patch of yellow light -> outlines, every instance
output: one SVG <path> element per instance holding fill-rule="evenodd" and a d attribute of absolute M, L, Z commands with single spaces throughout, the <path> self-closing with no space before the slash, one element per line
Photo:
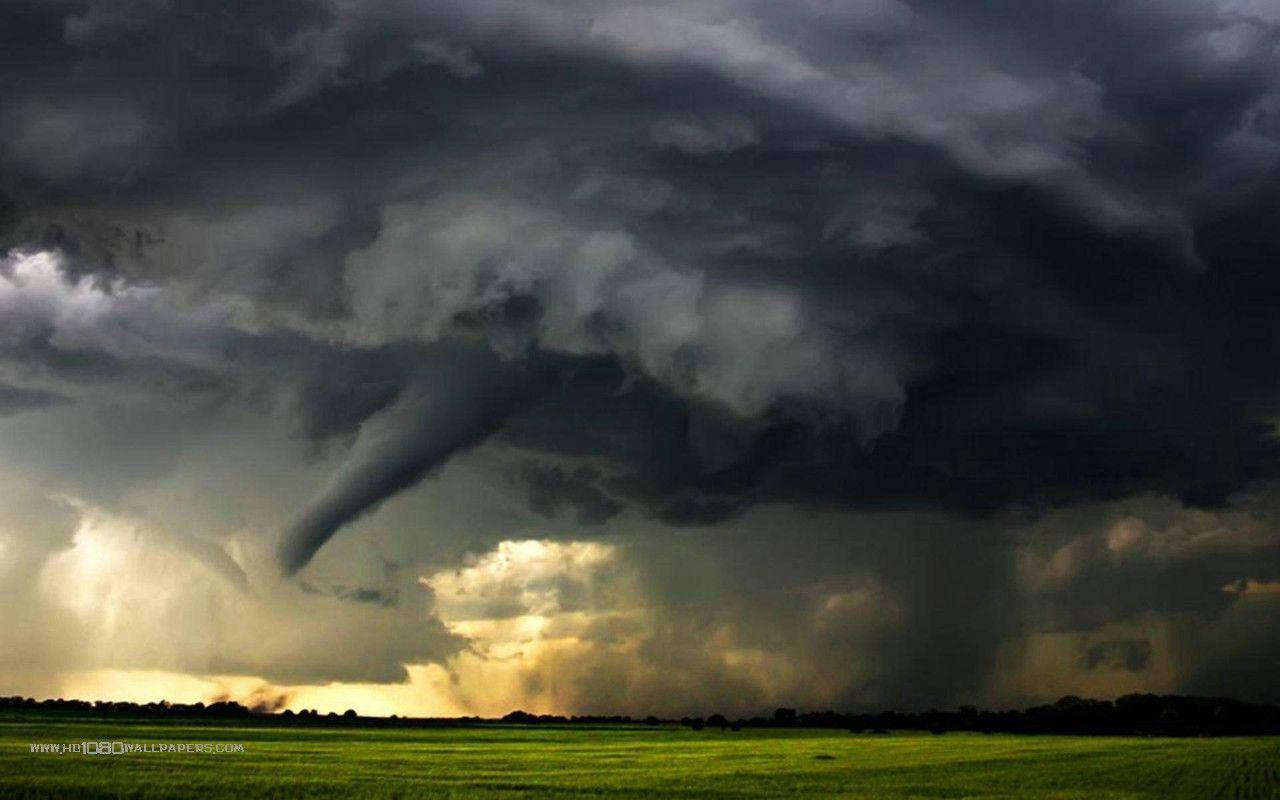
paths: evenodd
<path fill-rule="evenodd" d="M 121 573 L 126 564 L 126 555 L 123 545 L 130 535 L 130 531 L 106 517 L 94 514 L 82 508 L 82 517 L 73 535 L 71 546 L 48 560 L 41 576 L 44 593 L 56 603 L 73 612 L 82 619 L 97 615 L 106 615 L 109 627 L 115 609 L 113 585 L 115 576 Z"/>
<path fill-rule="evenodd" d="M 1233 581 L 1220 588 L 1225 593 L 1245 597 L 1280 596 L 1280 581 L 1267 581 L 1251 579 Z"/>
<path fill-rule="evenodd" d="M 1134 517 L 1126 517 L 1112 524 L 1105 533 L 1105 540 L 1107 549 L 1118 558 L 1123 556 L 1140 548 L 1146 537 L 1146 525 L 1141 519 Z"/>
<path fill-rule="evenodd" d="M 84 626 L 83 634 L 98 638 L 102 646 L 124 652 L 153 640 L 158 621 L 177 623 L 173 603 L 199 596 L 211 586 L 205 571 L 188 556 L 124 519 L 72 501 L 82 514 L 69 547 L 48 557 L 39 575 L 41 594 L 50 607 L 69 614 L 71 619 Z"/>
<path fill-rule="evenodd" d="M 500 542 L 494 550 L 468 559 L 464 566 L 454 570 L 446 570 L 421 578 L 420 582 L 435 593 L 438 611 L 442 619 L 451 624 L 472 620 L 488 620 L 519 615 L 544 615 L 565 611 L 567 598 L 575 592 L 588 592 L 594 579 L 616 563 L 616 549 L 607 544 L 579 541 L 522 540 Z"/>
<path fill-rule="evenodd" d="M 89 670 L 60 673 L 46 689 L 29 689 L 25 692 L 40 698 L 51 696 L 73 698 L 91 701 L 106 700 L 144 703 L 165 700 L 176 703 L 236 701 L 250 708 L 271 711 L 314 709 L 322 713 L 340 713 L 351 708 L 364 715 L 457 716 L 471 712 L 449 699 L 449 674 L 439 665 L 409 666 L 407 681 L 395 684 L 337 682 L 317 685 L 277 685 L 252 676 L 204 676 L 158 670 Z"/>
<path fill-rule="evenodd" d="M 60 675 L 62 696 L 86 700 L 113 700 L 142 703 L 164 700 L 176 703 L 212 702 L 222 699 L 246 698 L 265 684 L 260 679 L 248 677 L 207 677 L 157 670 L 123 670 L 103 669 L 71 672 Z"/>
<path fill-rule="evenodd" d="M 420 579 L 436 595 L 436 611 L 454 634 L 467 638 L 469 645 L 442 664 L 406 664 L 406 680 L 396 683 L 331 682 L 320 684 L 275 684 L 253 676 L 200 675 L 161 670 L 95 669 L 50 676 L 50 695 L 95 700 L 206 702 L 230 700 L 269 711 L 316 709 L 320 714 L 355 709 L 359 714 L 417 716 L 499 715 L 518 707 L 537 713 L 561 712 L 573 705 L 572 686 L 544 680 L 548 673 L 575 666 L 588 653 L 610 660 L 630 659 L 645 611 L 634 606 L 629 574 L 617 562 L 615 548 L 598 542 L 504 541 L 492 551 L 469 559 L 460 569 L 442 571 Z M 124 521 L 82 507 L 82 520 L 69 547 L 46 563 L 44 578 L 50 599 L 79 616 L 104 643 L 125 637 L 130 609 L 141 596 L 153 601 L 174 589 L 162 576 L 174 573 L 159 563 L 137 564 L 163 557 L 137 545 L 142 534 Z M 149 578 L 142 596 L 129 587 L 140 568 Z"/>
<path fill-rule="evenodd" d="M 285 707 L 292 710 L 315 709 L 322 713 L 341 713 L 347 709 L 353 709 L 363 715 L 386 716 L 392 715 L 426 717 L 461 716 L 472 712 L 450 699 L 450 676 L 442 666 L 432 664 L 407 666 L 408 676 L 406 681 L 398 684 L 358 683 L 332 683 L 321 685 L 306 685 L 283 687 L 289 694 Z"/>
<path fill-rule="evenodd" d="M 1036 702 L 1043 701 L 1046 687 L 1052 687 L 1058 695 L 1073 694 L 1086 697 L 1113 697 L 1135 692 L 1174 692 L 1182 680 L 1177 660 L 1169 655 L 1176 650 L 1176 635 L 1169 620 L 1152 614 L 1129 623 L 1108 625 L 1092 631 L 1036 633 L 1002 646 L 997 655 L 998 667 L 991 672 L 996 676 L 985 697 L 974 699 L 991 704 L 1018 702 L 1020 698 Z M 1096 664 L 1091 666 L 1085 656 L 1090 647 L 1106 642 L 1129 639 L 1144 640 L 1149 643 L 1151 655 L 1141 669 L 1127 669 L 1120 665 Z"/>

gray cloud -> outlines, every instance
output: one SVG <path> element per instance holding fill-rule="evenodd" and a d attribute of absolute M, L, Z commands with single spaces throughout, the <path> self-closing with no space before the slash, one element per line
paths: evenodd
<path fill-rule="evenodd" d="M 383 613 L 394 642 L 374 664 L 330 664 L 343 676 L 398 675 L 398 658 L 457 653 L 461 639 L 440 626 L 409 634 L 409 608 L 377 565 L 392 557 L 429 574 L 513 540 L 613 541 L 627 557 L 646 607 L 644 660 L 690 675 L 685 692 L 764 692 L 693 646 L 718 634 L 739 659 L 777 657 L 814 678 L 872 651 L 850 684 L 822 688 L 828 701 L 930 702 L 1024 692 L 1026 671 L 1062 662 L 1061 682 L 1078 687 L 1166 681 L 1221 691 L 1277 692 L 1252 665 L 1268 595 L 1221 589 L 1277 580 L 1276 544 L 1265 532 L 1276 474 L 1277 280 L 1280 143 L 1280 19 L 1265 2 L 1046 2 L 1032 15 L 1018 2 L 745 3 L 395 2 L 17 2 L 0 12 L 0 469 L 38 485 L 16 505 L 61 523 L 3 522 L 33 565 L 69 546 L 60 496 L 173 533 L 172 547 L 249 597 L 267 580 L 249 561 L 274 550 L 277 566 L 325 590 L 300 602 L 341 602 L 344 614 Z M 276 662 L 229 655 L 219 664 L 316 677 L 280 653 Z M 617 641 L 635 620 L 596 619 L 602 637 Z M 1200 635 L 1215 641 L 1216 658 L 1185 652 Z"/>
<path fill-rule="evenodd" d="M 1147 667 L 1151 654 L 1151 643 L 1144 639 L 1130 639 L 1126 640 L 1113 640 L 1101 642 L 1092 646 L 1087 650 L 1083 665 L 1088 669 L 1095 669 L 1101 666 L 1123 669 L 1131 671 L 1139 671 Z"/>
<path fill-rule="evenodd" d="M 570 472 L 559 466 L 548 466 L 534 462 L 523 466 L 520 478 L 525 485 L 531 510 L 548 518 L 555 518 L 564 507 L 570 507 L 575 511 L 578 522 L 584 525 L 598 525 L 608 521 L 623 508 L 623 504 L 612 499 L 598 489 L 595 485 L 600 476 L 599 472 L 587 466 L 580 467 Z"/>
<path fill-rule="evenodd" d="M 0 384 L 0 415 L 14 414 L 26 410 L 39 408 L 59 403 L 68 402 L 68 398 L 54 393 L 39 390 L 27 389 Z"/>

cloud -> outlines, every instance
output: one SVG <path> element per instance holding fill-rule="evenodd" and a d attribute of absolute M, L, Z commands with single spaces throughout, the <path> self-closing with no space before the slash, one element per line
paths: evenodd
<path fill-rule="evenodd" d="M 212 645 L 127 630 L 55 602 L 36 581 L 11 577 L 4 597 L 24 614 L 42 608 L 119 658 L 109 664 L 24 622 L 15 636 L 70 672 L 158 670 L 261 680 L 303 696 L 438 709 L 480 708 L 486 679 L 510 702 L 551 710 L 676 707 L 693 696 L 726 709 L 767 702 L 928 703 L 1031 697 L 1051 684 L 1084 691 L 1200 688 L 1275 698 L 1275 683 L 1258 667 L 1275 564 L 1275 320 L 1280 94 L 1276 15 L 1263 3 L 1048 2 L 1031 16 L 1018 3 L 664 3 L 476 2 L 67 3 L 17 0 L 0 9 L 0 414 L 0 525 L 8 575 L 73 576 L 106 609 L 140 604 L 134 589 L 92 569 L 92 551 L 167 598 L 172 574 L 200 588 L 164 613 L 194 629 L 239 610 L 246 624 Z M 527 663 L 499 663 L 462 648 L 416 583 L 528 540 L 568 561 L 537 635 L 519 628 L 527 598 L 497 592 L 486 637 L 530 636 Z M 364 662 L 318 645 L 346 635 L 373 654 Z M 574 559 L 594 546 L 611 555 L 585 566 Z"/>
<path fill-rule="evenodd" d="M 482 440 L 511 410 L 536 395 L 536 385 L 542 378 L 505 368 L 487 351 L 443 349 L 430 354 L 437 360 L 434 371 L 439 378 L 432 386 L 417 385 L 410 388 L 393 404 L 365 422 L 343 465 L 325 486 L 300 512 L 281 539 L 278 555 L 282 568 L 290 575 L 306 565 L 318 548 L 344 524 L 375 507 L 382 500 L 411 485 L 458 450 Z"/>
<path fill-rule="evenodd" d="M 465 567 L 422 577 L 435 591 L 440 615 L 453 632 L 470 640 L 468 648 L 446 662 L 457 683 L 453 703 L 485 710 L 516 702 L 539 710 L 568 707 L 600 712 L 607 708 L 652 709 L 657 713 L 755 713 L 791 699 L 815 706 L 869 707 L 877 703 L 921 705 L 954 692 L 984 670 L 990 637 L 1000 638 L 991 612 L 1005 588 L 957 581 L 944 599 L 928 596 L 926 576 L 943 567 L 925 520 L 888 516 L 852 521 L 837 515 L 808 519 L 807 548 L 788 548 L 769 534 L 785 513 L 783 508 L 744 517 L 713 536 L 620 536 L 608 542 L 501 541 L 493 550 L 472 556 Z M 917 659 L 927 640 L 930 653 L 947 653 L 947 670 L 927 668 Z M 910 575 L 900 573 L 907 552 L 919 557 Z"/>
<path fill-rule="evenodd" d="M 27 410 L 40 408 L 69 401 L 69 399 L 55 393 L 0 384 L 0 415 L 12 414 Z"/>
<path fill-rule="evenodd" d="M 521 477 L 526 486 L 531 510 L 549 518 L 555 518 L 562 508 L 567 506 L 574 509 L 579 523 L 584 525 L 601 524 L 613 517 L 623 508 L 623 504 L 608 497 L 594 485 L 599 476 L 598 472 L 584 465 L 569 473 L 559 466 L 546 466 L 535 462 L 524 466 Z"/>
<path fill-rule="evenodd" d="M 725 154 L 755 144 L 758 140 L 758 136 L 750 122 L 745 120 L 726 119 L 705 127 L 697 122 L 686 122 L 678 120 L 667 120 L 656 123 L 652 126 L 650 135 L 653 142 L 660 145 L 669 145 L 688 155 Z"/>
<path fill-rule="evenodd" d="M 37 569 L 32 607 L 18 606 L 6 640 L 24 653 L 4 660 L 7 668 L 43 666 L 48 671 L 75 669 L 152 669 L 201 674 L 249 674 L 276 681 L 335 678 L 392 681 L 404 677 L 403 664 L 439 658 L 459 644 L 430 615 L 429 597 L 418 590 L 404 607 L 371 601 L 371 589 L 339 592 L 336 596 L 306 591 L 281 581 L 252 538 L 240 538 L 224 544 L 155 531 L 142 524 L 80 504 L 80 519 L 68 545 L 48 554 Z M 330 641 L 364 642 L 355 650 L 333 650 Z"/>
<path fill-rule="evenodd" d="M 1085 666 L 1089 669 L 1096 669 L 1101 666 L 1113 669 L 1123 669 L 1131 671 L 1142 671 L 1148 664 L 1151 654 L 1151 643 L 1144 639 L 1131 639 L 1129 640 L 1115 640 L 1099 642 L 1088 649 L 1085 656 Z"/>

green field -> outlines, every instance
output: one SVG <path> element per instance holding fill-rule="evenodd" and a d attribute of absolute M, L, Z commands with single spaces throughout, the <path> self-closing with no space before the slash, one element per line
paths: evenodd
<path fill-rule="evenodd" d="M 122 722 L 118 719 L 64 721 L 27 719 L 0 722 L 0 796 L 5 798 L 94 797 L 165 798 L 472 797 L 489 798 L 606 797 L 1143 798 L 1280 798 L 1280 738 L 1179 739 L 895 733 L 887 736 L 836 731 L 695 731 L 674 727 L 484 727 L 399 729 L 352 727 L 287 728 L 256 724 Z M 134 753 L 113 756 L 32 754 L 30 744 L 79 742 L 86 740 L 114 740 L 134 743 L 223 742 L 244 744 L 244 753 Z"/>

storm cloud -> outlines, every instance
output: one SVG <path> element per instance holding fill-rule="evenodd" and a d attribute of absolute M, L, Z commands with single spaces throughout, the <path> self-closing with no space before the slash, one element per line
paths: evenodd
<path fill-rule="evenodd" d="M 129 667 L 253 673 L 268 680 L 392 680 L 406 663 L 493 674 L 519 642 L 544 642 L 510 680 L 546 710 L 679 709 L 671 694 L 753 702 L 897 703 L 1012 702 L 1045 690 L 1188 689 L 1280 699 L 1280 685 L 1260 666 L 1274 626 L 1255 627 L 1280 573 L 1275 532 L 1280 340 L 1280 15 L 1266 2 L 823 2 L 335 2 L 13 1 L 0 16 L 0 470 L 21 477 L 1 543 L 19 564 L 68 563 L 87 516 L 136 521 L 212 575 L 252 628 L 288 624 L 276 605 L 335 604 L 385 621 L 369 662 L 325 665 L 323 639 L 252 657 L 187 649 Z M 586 598 L 571 608 L 564 594 L 516 616 L 555 618 L 574 635 L 502 639 L 518 599 L 473 606 L 436 596 L 451 570 L 476 569 L 501 555 L 563 557 Z M 570 662 L 575 674 L 615 674 L 596 693 L 544 688 Z M 421 603 L 381 603 L 421 589 Z M 479 708 L 477 695 L 441 707 Z"/>

